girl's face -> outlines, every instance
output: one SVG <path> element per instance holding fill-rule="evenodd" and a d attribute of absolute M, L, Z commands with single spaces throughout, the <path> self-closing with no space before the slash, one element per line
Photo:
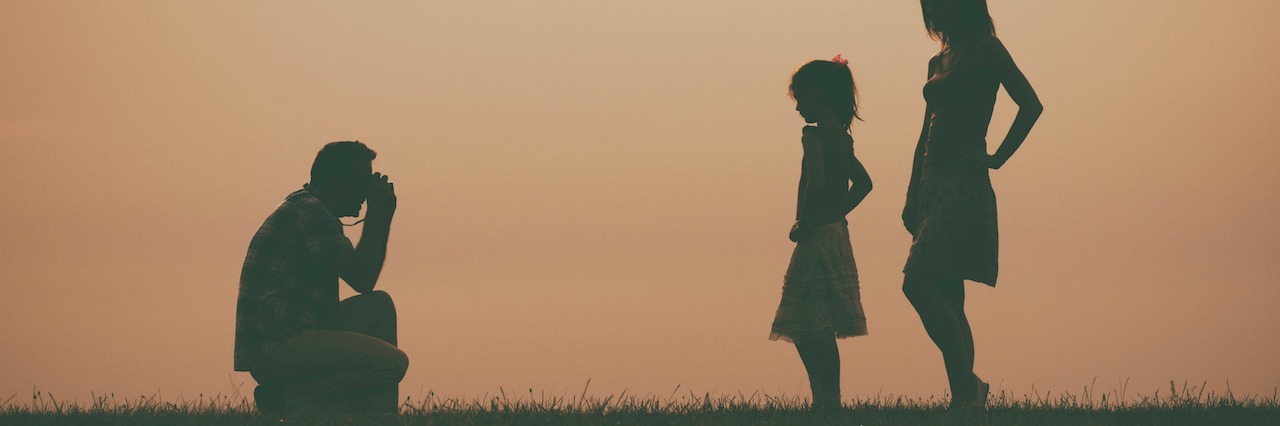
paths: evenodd
<path fill-rule="evenodd" d="M 802 93 L 795 93 L 794 98 L 796 102 L 796 110 L 802 117 L 806 123 L 812 124 L 816 124 L 821 113 L 821 109 L 814 96 L 811 92 L 807 91 Z"/>

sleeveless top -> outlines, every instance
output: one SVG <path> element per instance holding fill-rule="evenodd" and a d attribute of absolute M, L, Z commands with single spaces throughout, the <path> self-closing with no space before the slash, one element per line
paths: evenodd
<path fill-rule="evenodd" d="M 797 210 L 797 220 L 816 226 L 845 220 L 845 204 L 848 192 L 852 165 L 850 158 L 853 154 L 853 139 L 847 133 L 823 130 L 813 126 L 806 126 L 804 130 L 805 134 L 818 132 L 822 138 L 824 177 L 824 183 L 818 192 L 807 195 L 805 189 L 810 177 L 802 159 L 802 170 L 798 193 Z M 806 195 L 815 197 L 806 203 Z M 805 158 L 812 154 L 806 151 Z M 805 205 L 805 210 L 801 211 L 801 205 Z"/>
<path fill-rule="evenodd" d="M 926 165 L 955 164 L 971 155 L 987 153 L 986 134 L 991 119 L 999 84 L 994 75 L 981 68 L 975 57 L 978 46 L 974 46 L 953 58 L 947 69 L 937 69 L 924 86 L 923 93 L 932 114 L 930 118 L 924 156 Z M 937 68 L 941 68 L 942 59 L 939 55 Z"/>

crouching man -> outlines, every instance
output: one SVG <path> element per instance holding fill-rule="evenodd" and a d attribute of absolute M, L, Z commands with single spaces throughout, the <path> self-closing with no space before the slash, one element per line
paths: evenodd
<path fill-rule="evenodd" d="M 333 142 L 321 148 L 312 165 L 310 183 L 288 195 L 280 206 L 268 217 L 251 240 L 241 274 L 236 318 L 234 370 L 250 372 L 259 384 L 254 393 L 260 411 L 277 414 L 289 405 L 323 406 L 342 410 L 398 412 L 398 386 L 408 367 L 408 358 L 397 346 L 396 311 L 388 293 L 374 289 L 383 266 L 391 221 L 397 204 L 393 186 L 388 177 L 371 171 L 376 153 L 360 142 Z M 344 234 L 340 217 L 357 217 L 366 198 L 368 207 L 362 235 L 356 248 Z M 339 301 L 339 277 L 360 295 Z"/>

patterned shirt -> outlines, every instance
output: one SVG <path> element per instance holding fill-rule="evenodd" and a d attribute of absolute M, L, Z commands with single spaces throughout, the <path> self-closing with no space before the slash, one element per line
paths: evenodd
<path fill-rule="evenodd" d="M 263 354 L 306 329 L 330 327 L 336 319 L 338 300 L 338 275 L 333 260 L 344 253 L 354 254 L 353 244 L 343 233 L 341 221 L 307 188 L 290 193 L 284 201 L 263 223 L 250 243 L 241 274 L 237 306 L 234 357 L 234 370 L 249 371 Z"/>

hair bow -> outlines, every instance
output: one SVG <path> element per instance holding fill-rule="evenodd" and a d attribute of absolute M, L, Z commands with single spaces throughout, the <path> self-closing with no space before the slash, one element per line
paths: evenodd
<path fill-rule="evenodd" d="M 838 64 L 847 66 L 848 64 L 848 60 L 844 59 L 841 54 L 838 54 L 830 61 Z"/>

